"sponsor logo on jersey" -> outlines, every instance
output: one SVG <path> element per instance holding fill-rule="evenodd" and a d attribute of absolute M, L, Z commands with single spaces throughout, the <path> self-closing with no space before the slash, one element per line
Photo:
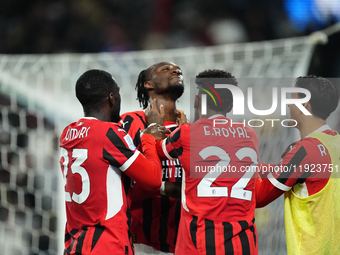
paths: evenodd
<path fill-rule="evenodd" d="M 128 146 L 131 150 L 135 150 L 136 148 L 134 144 L 132 139 L 129 134 L 128 134 L 124 136 L 124 140 L 125 140 Z"/>
<path fill-rule="evenodd" d="M 125 127 L 125 123 L 126 124 L 130 121 L 122 122 L 124 121 L 121 121 L 123 129 Z"/>

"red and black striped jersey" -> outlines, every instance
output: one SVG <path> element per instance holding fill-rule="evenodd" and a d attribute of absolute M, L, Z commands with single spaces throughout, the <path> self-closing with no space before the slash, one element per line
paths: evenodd
<path fill-rule="evenodd" d="M 334 167 L 332 164 L 331 159 L 326 147 L 321 142 L 315 138 L 309 137 L 305 137 L 305 138 L 289 145 L 281 157 L 280 163 L 277 165 L 270 165 L 273 169 L 261 183 L 262 184 L 257 186 L 257 207 L 262 207 L 274 200 L 285 192 L 289 190 L 293 187 L 295 194 L 303 198 L 317 193 L 323 189 L 327 183 Z M 321 131 L 329 135 L 335 136 L 336 132 L 331 130 L 328 126 L 324 126 Z"/>
<path fill-rule="evenodd" d="M 66 212 L 67 220 L 65 234 L 65 254 L 134 254 L 129 227 L 131 219 L 129 205 L 131 198 L 130 177 L 138 180 L 152 189 L 159 189 L 161 176 L 160 163 L 154 147 L 154 154 L 149 162 L 135 147 L 131 138 L 123 129 L 115 123 L 100 121 L 94 118 L 82 118 L 77 122 L 71 123 L 63 132 L 60 138 L 60 163 L 64 179 L 65 187 Z M 156 177 L 150 179 L 142 176 L 136 171 L 140 165 L 149 165 L 149 170 L 145 172 Z M 145 139 L 155 139 L 149 135 Z M 147 148 L 148 153 L 153 152 Z"/>
<path fill-rule="evenodd" d="M 159 192 L 145 192 L 145 190 L 141 189 L 138 181 L 134 186 L 133 198 L 131 206 L 131 213 L 132 217 L 131 228 L 132 238 L 133 242 L 147 245 L 164 252 L 174 252 L 177 233 L 180 217 L 180 210 L 181 206 L 180 201 L 160 194 Z M 121 126 L 126 130 L 133 140 L 137 148 L 140 149 L 140 130 L 144 130 L 146 127 L 145 115 L 143 111 L 124 113 L 121 117 Z M 182 182 L 182 168 L 179 160 L 174 161 L 168 160 L 163 160 L 161 161 L 163 173 L 162 181 L 177 182 Z M 177 127 L 177 124 L 173 122 L 165 121 L 163 125 L 171 131 Z"/>
<path fill-rule="evenodd" d="M 220 114 L 207 119 L 201 119 L 192 124 L 184 124 L 174 131 L 165 140 L 157 142 L 158 154 L 173 159 L 179 158 L 184 170 L 182 186 L 182 211 L 176 248 L 176 254 L 244 254 L 257 254 L 256 235 L 256 230 L 254 222 L 255 202 L 255 175 L 258 158 L 258 138 L 254 129 L 241 123 L 234 123 Z"/>
<path fill-rule="evenodd" d="M 257 254 L 257 235 L 254 218 L 250 223 L 244 219 L 237 222 L 231 222 L 219 220 L 212 221 L 208 219 L 200 218 L 191 214 L 185 210 L 181 210 L 181 219 L 178 234 L 178 240 L 175 251 L 175 254 L 205 255 L 214 254 L 219 255 L 232 254 L 236 255 L 237 254 L 241 255 L 246 254 Z"/>

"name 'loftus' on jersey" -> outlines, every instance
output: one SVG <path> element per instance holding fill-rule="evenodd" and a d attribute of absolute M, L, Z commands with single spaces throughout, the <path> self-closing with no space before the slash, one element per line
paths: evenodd
<path fill-rule="evenodd" d="M 243 126 L 235 127 L 219 127 L 205 126 L 201 126 L 203 127 L 203 131 L 205 136 L 218 136 L 223 137 L 242 138 L 250 138 L 246 130 Z"/>

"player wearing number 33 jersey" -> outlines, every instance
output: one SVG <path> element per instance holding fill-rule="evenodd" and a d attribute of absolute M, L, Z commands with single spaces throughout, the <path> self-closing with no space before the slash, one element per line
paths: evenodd
<path fill-rule="evenodd" d="M 255 203 L 255 170 L 252 166 L 256 166 L 258 161 L 258 138 L 254 129 L 241 123 L 231 123 L 231 120 L 221 115 L 214 115 L 207 119 L 202 118 L 192 124 L 184 124 L 174 131 L 165 140 L 157 142 L 157 150 L 159 155 L 173 160 L 179 158 L 184 169 L 182 187 L 182 211 L 175 254 L 205 255 L 212 254 L 257 254 L 257 234 L 254 221 Z"/>
<path fill-rule="evenodd" d="M 93 255 L 118 254 L 134 254 L 134 250 L 129 232 L 130 218 L 129 204 L 131 199 L 130 184 L 132 179 L 139 182 L 146 190 L 152 191 L 159 190 L 161 184 L 162 170 L 155 146 L 155 138 L 145 131 L 141 141 L 144 155 L 136 149 L 130 136 L 117 124 L 109 121 L 117 122 L 119 118 L 120 101 L 119 88 L 109 73 L 99 70 L 89 70 L 78 79 L 76 87 L 76 94 L 84 109 L 85 117 L 68 125 L 60 136 L 60 164 L 64 179 L 67 222 L 65 232 L 65 247 L 64 254 L 89 254 Z"/>
<path fill-rule="evenodd" d="M 61 163 L 64 177 L 66 181 L 65 190 L 67 221 L 65 240 L 65 254 L 87 254 L 91 251 L 95 254 L 133 254 L 130 243 L 129 226 L 131 220 L 130 216 L 129 205 L 131 193 L 130 188 L 131 179 L 143 179 L 143 183 L 147 182 L 147 190 L 159 189 L 161 178 L 161 171 L 155 167 L 135 148 L 129 135 L 116 124 L 107 122 L 103 122 L 93 118 L 83 118 L 66 128 L 61 136 Z M 154 170 L 150 176 L 143 176 L 139 168 L 145 164 Z M 154 139 L 151 135 L 143 135 L 144 143 L 144 150 L 149 148 L 145 145 Z M 155 153 L 156 162 L 160 163 Z M 135 171 L 137 166 L 139 172 Z M 146 150 L 146 155 L 150 156 Z"/>

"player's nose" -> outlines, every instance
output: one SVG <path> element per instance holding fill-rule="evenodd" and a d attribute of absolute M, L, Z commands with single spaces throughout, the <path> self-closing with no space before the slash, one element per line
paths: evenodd
<path fill-rule="evenodd" d="M 172 71 L 173 73 L 177 73 L 177 74 L 181 75 L 182 73 L 181 69 L 178 67 L 174 67 Z"/>

